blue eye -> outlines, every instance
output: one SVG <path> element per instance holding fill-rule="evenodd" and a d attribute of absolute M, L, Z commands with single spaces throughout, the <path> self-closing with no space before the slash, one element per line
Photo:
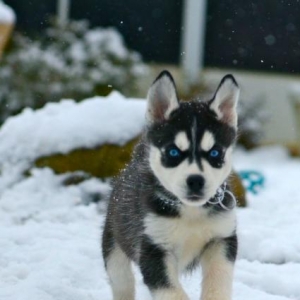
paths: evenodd
<path fill-rule="evenodd" d="M 172 157 L 179 157 L 180 155 L 180 151 L 179 150 L 175 148 L 170 148 L 172 149 L 168 150 L 168 154 Z"/>
<path fill-rule="evenodd" d="M 220 151 L 219 151 L 215 149 L 211 150 L 209 153 L 210 157 L 216 158 L 217 157 L 220 155 Z"/>

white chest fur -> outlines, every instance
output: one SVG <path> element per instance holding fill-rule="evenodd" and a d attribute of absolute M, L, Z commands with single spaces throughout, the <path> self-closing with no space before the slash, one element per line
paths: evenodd
<path fill-rule="evenodd" d="M 175 255 L 179 265 L 179 270 L 183 271 L 195 258 L 199 256 L 204 246 L 210 241 L 215 238 L 224 238 L 230 236 L 234 230 L 236 225 L 235 210 L 221 214 L 209 216 L 206 210 L 200 208 L 184 206 L 182 209 L 181 217 L 175 218 L 169 218 L 158 216 L 154 214 L 148 214 L 145 220 L 145 233 L 151 237 L 155 243 L 159 245 L 163 248 L 171 252 Z"/>

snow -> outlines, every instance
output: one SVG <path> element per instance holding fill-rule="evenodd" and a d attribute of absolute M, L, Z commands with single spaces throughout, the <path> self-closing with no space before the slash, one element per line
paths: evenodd
<path fill-rule="evenodd" d="M 11 7 L 10 7 L 4 3 L 0 0 L 0 24 L 11 24 L 15 22 L 16 17 L 14 12 Z"/>
<path fill-rule="evenodd" d="M 7 162 L 31 161 L 39 157 L 55 153 L 67 153 L 73 149 L 82 148 L 92 148 L 101 145 L 105 143 L 119 145 L 123 145 L 140 134 L 144 125 L 146 105 L 145 101 L 140 99 L 127 99 L 118 92 L 112 92 L 108 97 L 94 97 L 78 103 L 72 100 L 63 100 L 58 103 L 49 103 L 43 108 L 38 110 L 34 110 L 27 108 L 19 115 L 8 119 L 0 130 L 0 164 Z"/>
<path fill-rule="evenodd" d="M 125 59 L 129 56 L 129 52 L 124 46 L 124 42 L 122 36 L 113 28 L 110 28 L 106 29 L 100 29 L 92 31 L 91 31 L 87 34 L 86 39 L 89 43 L 95 47 L 94 50 L 92 47 L 91 51 L 96 55 L 97 55 L 98 51 L 97 47 L 101 44 L 105 45 L 106 49 L 107 52 L 111 53 L 120 59 Z"/>
<path fill-rule="evenodd" d="M 300 173 L 300 161 L 289 160 L 287 152 L 281 148 L 269 148 L 267 147 L 253 152 L 248 155 L 247 159 L 241 159 L 244 153 L 236 153 L 237 162 L 235 166 L 237 170 L 242 169 L 252 169 L 254 165 L 256 170 L 260 171 L 267 178 L 265 187 L 260 193 L 258 197 L 253 197 L 248 210 L 241 210 L 239 214 L 239 224 L 241 241 L 240 246 L 241 252 L 240 256 L 251 261 L 258 260 L 267 263 L 271 263 L 280 264 L 288 262 L 296 262 L 300 263 L 299 214 L 300 216 L 300 194 L 299 187 L 297 183 Z M 287 178 L 283 181 L 282 174 L 286 174 Z M 263 220 L 264 226 L 261 228 L 260 220 Z M 278 192 L 279 187 L 284 193 Z M 255 248 L 250 246 L 255 244 Z M 249 164 L 250 160 L 253 165 Z"/>
<path fill-rule="evenodd" d="M 111 190 L 109 184 L 93 177 L 77 185 L 64 185 L 71 174 L 57 175 L 50 169 L 32 169 L 29 174 L 23 174 L 25 164 L 38 156 L 56 152 L 64 152 L 77 147 L 89 147 L 106 142 L 122 144 L 139 134 L 144 124 L 145 101 L 132 99 L 127 100 L 119 94 L 115 93 L 105 99 L 98 97 L 89 99 L 79 104 L 67 99 L 58 104 L 49 104 L 44 108 L 35 112 L 29 109 L 17 116 L 9 119 L 0 130 L 0 249 L 0 299 L 11 300 L 108 300 L 112 299 L 101 256 L 100 239 L 106 204 L 105 199 Z M 285 148 L 272 146 L 257 149 L 249 152 L 239 149 L 235 152 L 234 167 L 236 171 L 253 170 L 261 172 L 265 177 L 265 185 L 257 195 L 248 194 L 249 207 L 237 209 L 238 219 L 239 251 L 235 271 L 233 300 L 293 300 L 300 299 L 300 241 L 299 237 L 300 219 L 300 191 L 299 186 L 300 160 L 289 156 Z M 191 300 L 199 299 L 201 275 L 199 270 L 190 276 L 182 276 L 182 283 Z M 149 292 L 143 283 L 141 275 L 135 266 L 137 289 L 137 299 L 151 300 Z M 95 203 L 95 199 L 101 199 L 99 203 Z"/>

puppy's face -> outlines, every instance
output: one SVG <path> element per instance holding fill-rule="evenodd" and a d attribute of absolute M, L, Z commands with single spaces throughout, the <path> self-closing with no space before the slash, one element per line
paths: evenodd
<path fill-rule="evenodd" d="M 237 118 L 235 109 L 239 91 L 233 76 L 224 77 L 213 99 L 207 102 L 178 102 L 176 90 L 171 74 L 163 72 L 154 83 L 148 92 L 148 115 L 149 125 L 148 138 L 150 143 L 149 154 L 149 164 L 154 174 L 165 188 L 187 205 L 204 205 L 210 198 L 214 196 L 219 186 L 225 181 L 231 170 L 231 154 L 236 135 L 236 128 Z"/>

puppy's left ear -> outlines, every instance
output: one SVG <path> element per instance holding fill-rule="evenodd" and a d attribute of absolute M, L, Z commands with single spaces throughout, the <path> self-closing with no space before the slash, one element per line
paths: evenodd
<path fill-rule="evenodd" d="M 237 127 L 237 109 L 236 109 L 238 101 L 240 91 L 237 83 L 234 77 L 230 74 L 224 77 L 221 81 L 213 99 L 209 103 L 211 111 L 212 110 L 217 114 L 217 118 L 221 121 L 233 127 Z"/>

